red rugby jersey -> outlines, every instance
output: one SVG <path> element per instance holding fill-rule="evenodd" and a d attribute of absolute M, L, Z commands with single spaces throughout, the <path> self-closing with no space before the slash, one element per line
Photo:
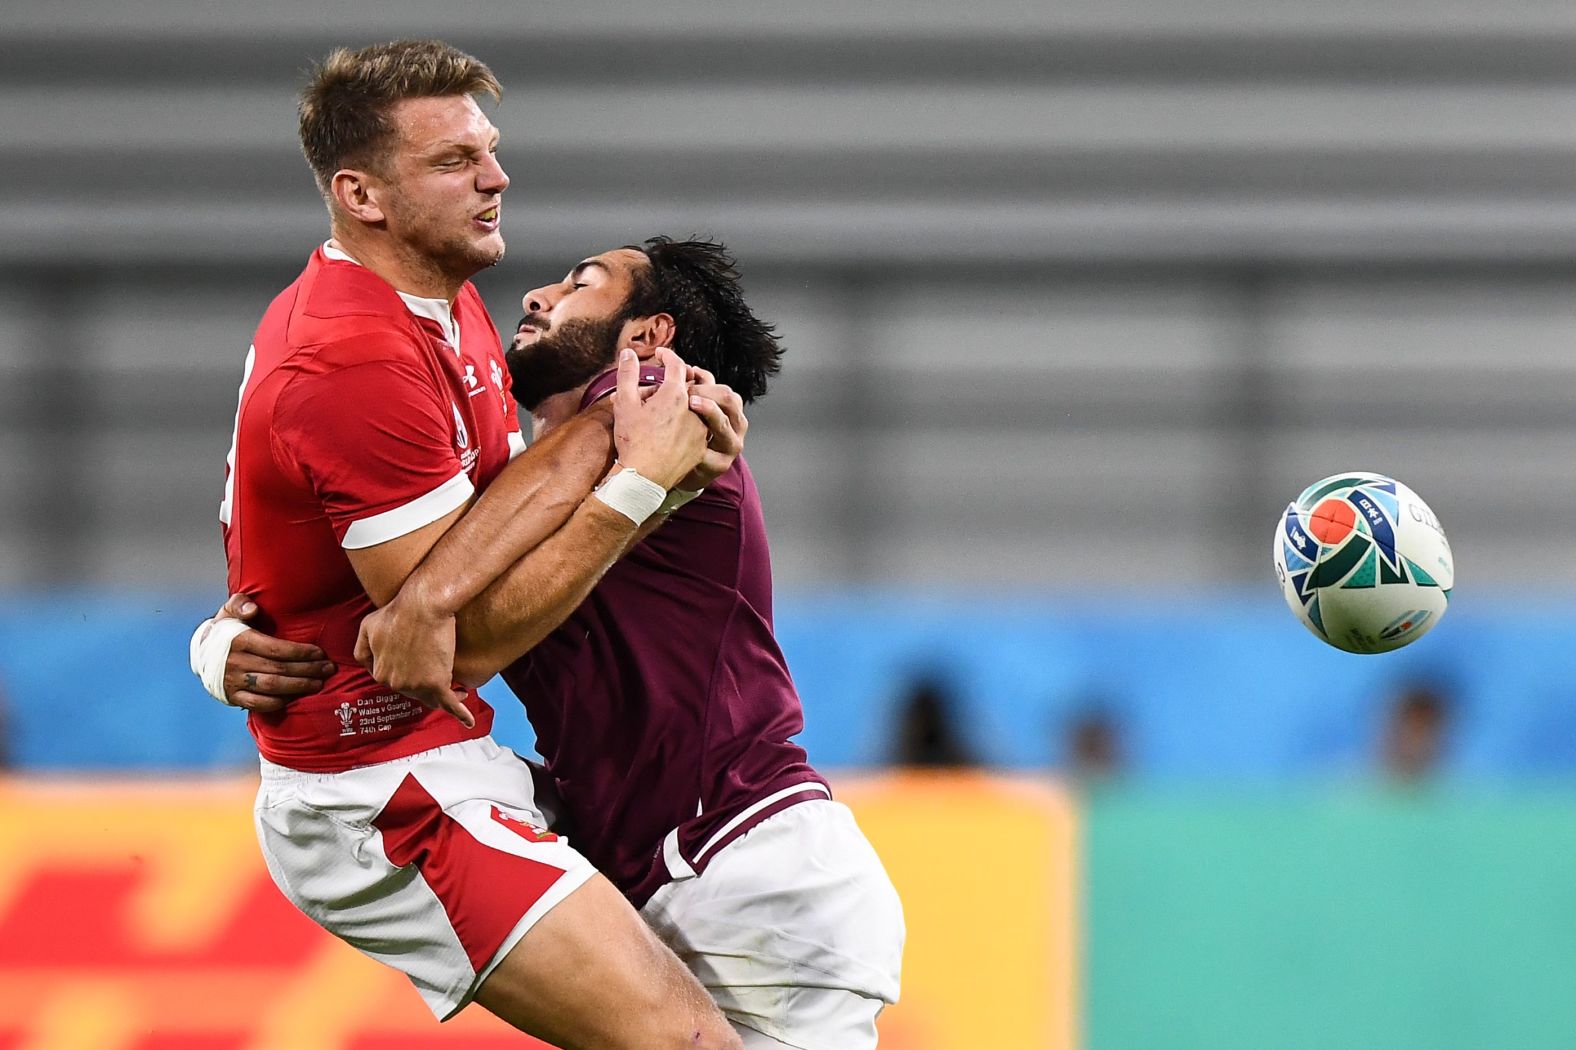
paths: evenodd
<path fill-rule="evenodd" d="M 473 729 L 378 684 L 353 658 L 359 623 L 374 608 L 344 550 L 377 545 L 433 522 L 461 505 L 496 476 L 515 449 L 523 447 L 499 339 L 475 288 L 467 282 L 452 306 L 462 345 L 453 348 L 439 319 L 418 317 L 391 286 L 368 269 L 317 250 L 298 279 L 273 300 L 259 326 L 246 366 L 221 511 L 231 592 L 247 592 L 263 611 L 255 625 L 270 635 L 319 645 L 339 668 L 319 693 L 298 699 L 278 714 L 250 714 L 249 725 L 263 756 L 282 765 L 312 772 L 335 772 L 486 734 L 491 729 L 492 709 L 473 692 L 468 702 L 477 720 Z"/>

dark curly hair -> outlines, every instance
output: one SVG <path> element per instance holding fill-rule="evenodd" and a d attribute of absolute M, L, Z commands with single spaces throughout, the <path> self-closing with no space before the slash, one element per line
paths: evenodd
<path fill-rule="evenodd" d="M 745 301 L 735 261 L 721 243 L 697 239 L 678 241 L 659 235 L 640 245 L 624 246 L 643 253 L 651 265 L 634 271 L 634 285 L 625 304 L 624 318 L 638 318 L 666 312 L 674 318 L 677 332 L 672 349 L 687 363 L 710 371 L 749 403 L 766 393 L 768 378 L 779 373 L 782 350 L 774 326 L 757 318 Z"/>

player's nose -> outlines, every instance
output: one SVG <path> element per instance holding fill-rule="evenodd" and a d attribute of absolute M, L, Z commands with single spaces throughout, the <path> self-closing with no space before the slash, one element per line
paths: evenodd
<path fill-rule="evenodd" d="M 548 313 L 556 302 L 557 296 L 554 286 L 545 286 L 527 292 L 521 300 L 526 314 Z"/>
<path fill-rule="evenodd" d="M 484 193 L 502 193 L 508 186 L 511 180 L 502 167 L 494 153 L 487 153 L 478 169 L 477 182 L 477 190 Z"/>

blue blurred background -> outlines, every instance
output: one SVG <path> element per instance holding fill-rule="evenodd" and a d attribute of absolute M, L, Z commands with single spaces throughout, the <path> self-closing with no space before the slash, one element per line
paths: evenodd
<path fill-rule="evenodd" d="M 1382 770 L 1383 734 L 1395 704 L 1411 690 L 1428 689 L 1449 711 L 1437 773 L 1475 779 L 1544 780 L 1576 770 L 1576 653 L 1568 641 L 1576 620 L 1576 601 L 1564 597 L 1486 596 L 1468 590 L 1433 634 L 1387 657 L 1347 655 L 1316 642 L 1287 612 L 1271 580 L 1240 592 L 996 596 L 863 590 L 789 596 L 778 608 L 778 632 L 805 702 L 807 728 L 800 739 L 817 762 L 832 769 L 875 767 L 900 761 L 904 704 L 926 683 L 947 699 L 950 728 L 966 759 L 1004 769 L 1076 773 L 1075 729 L 1088 718 L 1109 723 L 1122 772 L 1142 777 L 1234 782 L 1364 778 Z M 52 771 L 213 770 L 250 766 L 256 756 L 240 714 L 205 699 L 184 665 L 190 628 L 224 599 L 221 590 L 202 595 L 67 590 L 44 596 L 12 595 L 0 602 L 0 670 L 11 691 L 11 761 L 20 768 Z M 483 690 L 499 711 L 498 736 L 524 753 L 535 739 L 514 698 L 498 679 Z"/>

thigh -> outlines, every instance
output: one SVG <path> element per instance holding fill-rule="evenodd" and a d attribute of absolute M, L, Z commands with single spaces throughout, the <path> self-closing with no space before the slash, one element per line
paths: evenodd
<path fill-rule="evenodd" d="M 514 1026 L 566 1050 L 635 1050 L 739 1048 L 738 1040 L 697 980 L 642 922 L 635 911 L 604 877 L 594 876 L 535 923 L 488 976 L 476 994 L 476 1002 Z"/>
<path fill-rule="evenodd" d="M 663 886 L 641 912 L 662 938 L 683 958 L 731 1019 L 790 1046 L 821 1050 L 846 1050 L 875 1045 L 874 1020 L 885 1003 L 897 1000 L 904 931 L 901 904 L 881 864 L 844 805 L 829 801 L 810 801 L 776 814 L 718 853 L 700 876 Z"/>
<path fill-rule="evenodd" d="M 790 988 L 779 990 L 777 1013 L 792 1020 L 788 1025 L 766 1023 L 776 1034 L 770 1035 L 750 1026 L 751 1022 L 761 1024 L 764 1019 L 740 1014 L 730 1015 L 730 1019 L 746 1050 L 822 1050 L 829 1047 L 838 1050 L 875 1050 L 878 1044 L 877 1017 L 886 1004 L 845 990 L 817 988 Z"/>
<path fill-rule="evenodd" d="M 595 873 L 590 864 L 560 838 L 539 827 L 528 772 L 520 762 L 500 760 L 496 745 L 474 740 L 400 762 L 325 776 L 280 777 L 264 784 L 257 810 L 257 829 L 270 872 L 289 899 L 324 928 L 371 957 L 404 972 L 440 1020 L 464 1008 L 485 978 L 536 922 Z"/>
<path fill-rule="evenodd" d="M 444 1018 L 461 1007 L 474 976 L 469 957 L 441 902 L 415 869 L 404 869 L 393 863 L 377 847 L 375 834 L 366 823 L 351 823 L 305 804 L 296 795 L 275 793 L 258 805 L 255 820 L 260 846 L 269 871 L 279 889 L 302 912 L 332 934 L 374 959 L 405 973 L 434 1014 Z"/>
<path fill-rule="evenodd" d="M 740 1036 L 743 1050 L 798 1050 L 789 1044 L 777 1039 L 754 1030 L 744 1025 L 735 1023 L 733 1026 L 735 1031 Z"/>

